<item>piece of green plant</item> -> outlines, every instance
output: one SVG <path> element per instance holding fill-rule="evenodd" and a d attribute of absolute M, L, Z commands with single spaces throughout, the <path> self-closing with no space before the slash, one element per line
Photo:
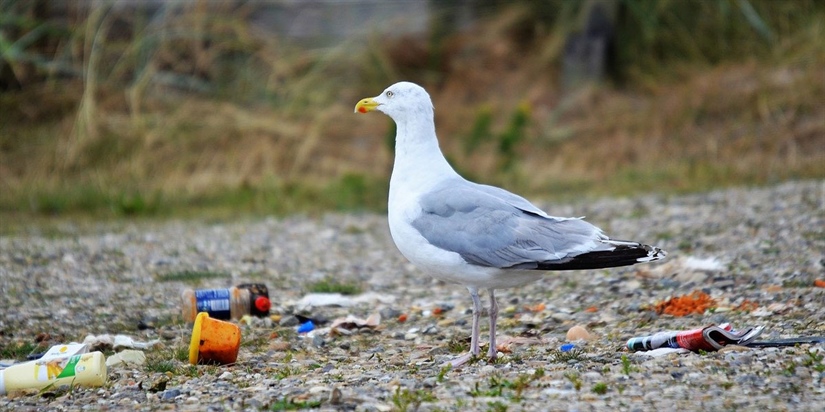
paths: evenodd
<path fill-rule="evenodd" d="M 574 372 L 565 372 L 564 377 L 570 381 L 573 385 L 576 391 L 580 391 L 582 386 L 582 382 L 580 377 L 578 373 Z"/>
<path fill-rule="evenodd" d="M 202 271 L 196 270 L 183 270 L 185 271 L 180 271 L 157 275 L 156 280 L 160 282 L 173 282 L 175 281 L 189 283 L 196 283 L 206 279 L 210 279 L 223 278 L 227 279 L 232 278 L 230 274 L 223 272 Z"/>
<path fill-rule="evenodd" d="M 634 369 L 630 360 L 626 354 L 621 355 L 622 373 L 629 376 L 634 370 Z"/>
<path fill-rule="evenodd" d="M 432 392 L 421 390 L 412 391 L 406 388 L 402 389 L 399 385 L 396 389 L 392 397 L 392 401 L 399 412 L 416 411 L 423 402 L 432 402 L 436 400 Z"/>
<path fill-rule="evenodd" d="M 361 288 L 356 283 L 348 282 L 330 277 L 326 277 L 325 279 L 312 283 L 308 287 L 308 291 L 315 293 L 339 293 L 343 295 L 355 295 L 361 293 Z"/>
<path fill-rule="evenodd" d="M 299 401 L 283 398 L 270 405 L 269 410 L 274 411 L 300 410 L 304 410 L 316 408 L 320 407 L 323 403 L 320 401 Z"/>

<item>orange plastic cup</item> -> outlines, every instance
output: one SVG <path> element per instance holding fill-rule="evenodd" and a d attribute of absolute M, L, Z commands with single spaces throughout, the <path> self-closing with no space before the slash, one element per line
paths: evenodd
<path fill-rule="evenodd" d="M 241 335 L 240 328 L 236 324 L 212 318 L 205 312 L 200 312 L 195 319 L 189 350 L 189 361 L 191 365 L 202 364 L 220 364 L 224 365 L 235 363 L 239 351 Z"/>

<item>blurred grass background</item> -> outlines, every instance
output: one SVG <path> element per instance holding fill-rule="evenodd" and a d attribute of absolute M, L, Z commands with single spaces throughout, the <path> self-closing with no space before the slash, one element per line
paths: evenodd
<path fill-rule="evenodd" d="M 404 79 L 427 87 L 435 102 L 437 128 L 444 152 L 467 178 L 500 185 L 533 198 L 560 199 L 576 196 L 627 195 L 644 192 L 676 193 L 736 185 L 762 185 L 790 179 L 822 179 L 825 170 L 825 1 L 676 0 L 506 1 L 482 0 L 412 2 L 428 11 L 371 22 L 356 33 L 289 34 L 276 6 L 295 2 L 216 1 L 0 1 L 0 221 L 42 216 L 170 216 L 313 213 L 335 210 L 385 210 L 394 127 L 384 115 L 356 116 L 351 112 L 356 101 Z M 600 80 L 570 83 L 564 60 L 572 36 L 582 32 L 594 5 L 605 6 L 612 26 L 606 69 Z M 349 20 L 394 2 L 363 0 L 337 4 Z M 406 19 L 423 19 L 423 30 L 398 29 Z"/>

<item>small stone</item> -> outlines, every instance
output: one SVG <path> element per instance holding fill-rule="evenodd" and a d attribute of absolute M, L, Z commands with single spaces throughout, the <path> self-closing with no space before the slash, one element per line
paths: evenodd
<path fill-rule="evenodd" d="M 395 319 L 399 317 L 402 313 L 400 310 L 394 309 L 389 307 L 385 307 L 379 311 L 379 313 L 381 317 L 381 319 Z"/>
<path fill-rule="evenodd" d="M 178 337 L 178 333 L 176 331 L 172 330 L 164 330 L 160 332 L 160 335 L 163 339 L 170 340 L 174 339 Z"/>
<path fill-rule="evenodd" d="M 220 380 L 230 380 L 235 376 L 231 373 L 233 372 L 225 371 L 227 372 L 223 372 L 218 378 Z"/>
<path fill-rule="evenodd" d="M 269 347 L 273 350 L 278 351 L 288 351 L 290 348 L 290 343 L 286 341 L 281 340 L 277 340 L 270 343 Z"/>
<path fill-rule="evenodd" d="M 341 403 L 342 393 L 340 389 L 336 387 L 333 387 L 330 393 L 329 399 L 329 403 L 333 405 L 336 405 Z"/>
<path fill-rule="evenodd" d="M 150 392 L 158 392 L 165 391 L 168 383 L 169 379 L 167 376 L 163 376 L 158 379 L 154 381 L 150 384 L 149 391 Z"/>
<path fill-rule="evenodd" d="M 312 387 L 308 390 L 309 394 L 314 395 L 315 395 L 329 391 L 329 388 L 325 386 L 315 386 L 313 387 Z"/>
<path fill-rule="evenodd" d="M 747 352 L 751 351 L 751 349 L 747 347 L 739 345 L 727 345 L 718 350 L 719 353 L 740 352 Z"/>
<path fill-rule="evenodd" d="M 182 393 L 179 389 L 170 389 L 164 391 L 161 396 L 161 400 L 163 401 L 172 400 L 174 399 Z"/>
<path fill-rule="evenodd" d="M 287 316 L 283 316 L 279 322 L 279 326 L 286 327 L 296 326 L 300 324 L 300 322 L 298 318 L 293 315 L 289 315 Z"/>
<path fill-rule="evenodd" d="M 322 335 L 317 335 L 313 336 L 312 341 L 313 346 L 317 347 L 319 348 L 324 346 L 325 345 L 325 341 Z"/>
<path fill-rule="evenodd" d="M 586 340 L 584 341 L 591 340 L 593 337 L 589 331 L 583 326 L 579 325 L 575 325 L 569 329 L 566 335 L 567 341 Z"/>

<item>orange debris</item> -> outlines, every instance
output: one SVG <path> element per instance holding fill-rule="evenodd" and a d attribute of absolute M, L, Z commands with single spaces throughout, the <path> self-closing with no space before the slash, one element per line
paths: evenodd
<path fill-rule="evenodd" d="M 734 310 L 738 311 L 749 312 L 754 310 L 758 308 L 759 304 L 755 302 L 745 299 L 741 304 L 737 306 Z"/>
<path fill-rule="evenodd" d="M 407 320 L 407 316 L 406 314 L 402 314 L 398 316 L 398 322 L 402 323 L 406 321 Z"/>
<path fill-rule="evenodd" d="M 544 303 L 541 303 L 534 305 L 527 308 L 529 311 L 537 313 L 545 310 L 546 306 Z"/>
<path fill-rule="evenodd" d="M 656 312 L 660 314 L 669 314 L 675 316 L 685 316 L 693 313 L 702 314 L 709 308 L 717 304 L 710 296 L 703 292 L 699 291 L 695 291 L 690 294 L 674 297 L 658 304 L 655 307 Z"/>
<path fill-rule="evenodd" d="M 816 279 L 814 282 L 814 286 L 822 288 L 825 288 L 825 280 L 821 279 Z"/>
<path fill-rule="evenodd" d="M 764 287 L 764 290 L 768 292 L 774 293 L 782 291 L 782 286 L 780 285 L 771 285 Z"/>
<path fill-rule="evenodd" d="M 598 308 L 594 306 L 592 306 L 585 309 L 585 312 L 588 312 L 593 313 L 598 311 Z"/>

